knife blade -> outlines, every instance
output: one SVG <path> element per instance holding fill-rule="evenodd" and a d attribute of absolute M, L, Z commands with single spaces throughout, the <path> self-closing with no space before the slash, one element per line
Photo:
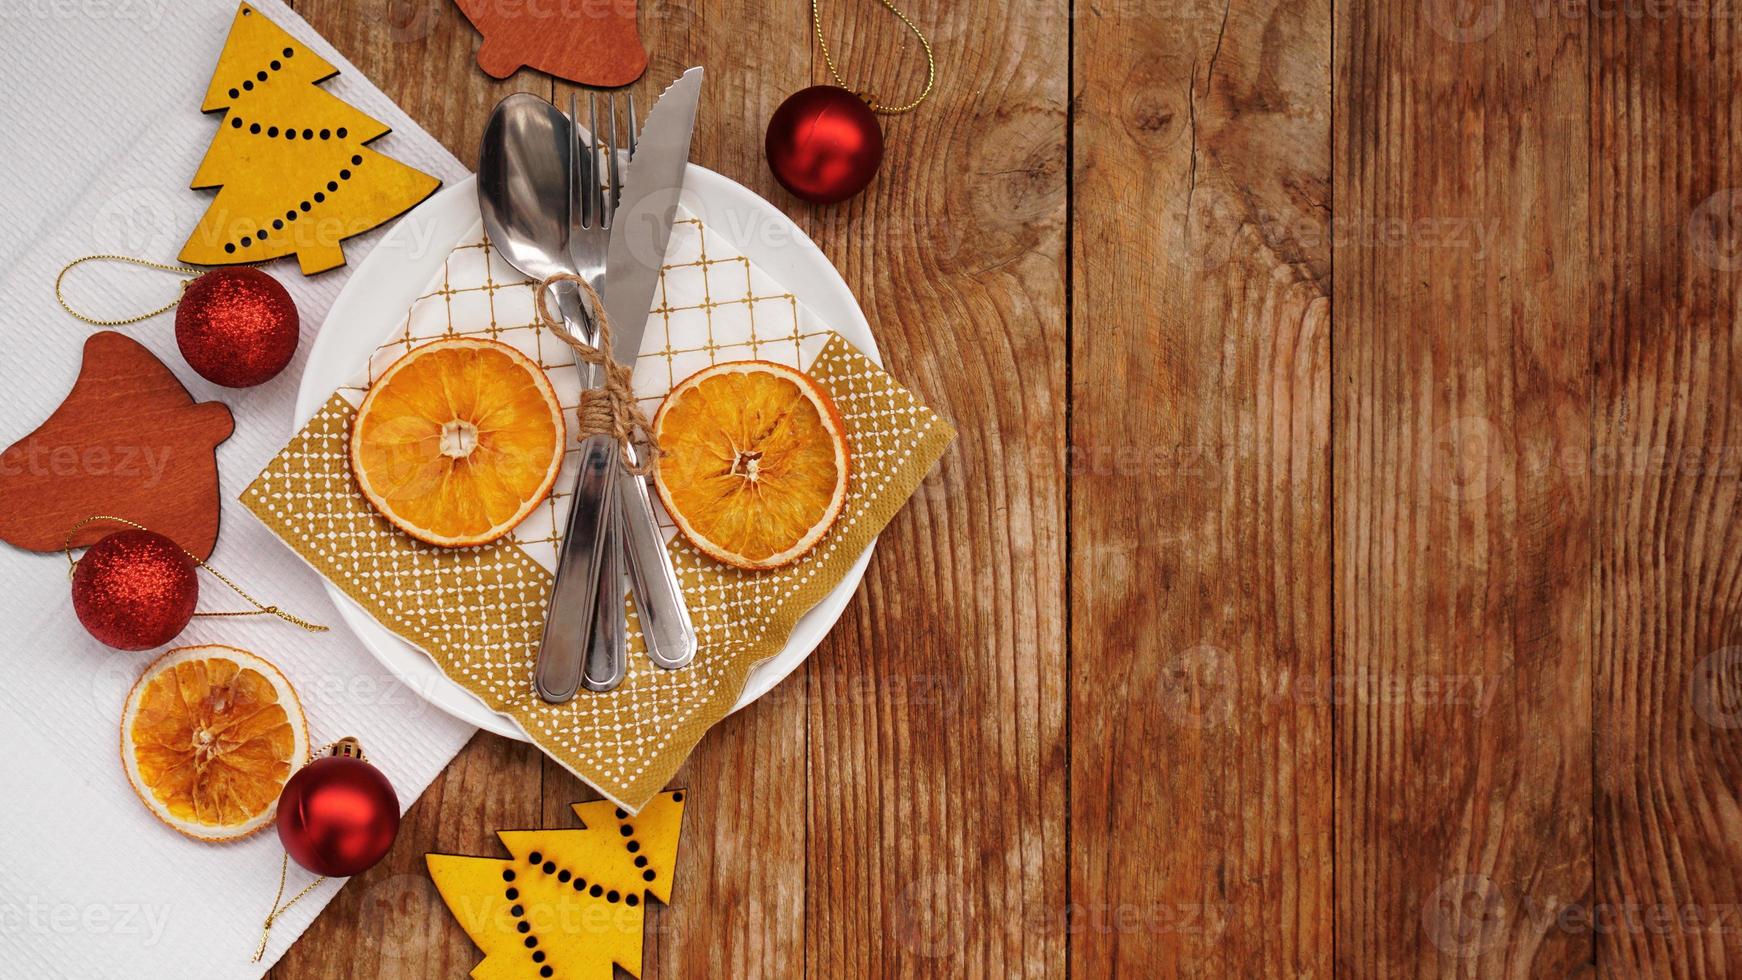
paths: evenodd
<path fill-rule="evenodd" d="M 682 191 L 704 70 L 696 66 L 686 71 L 661 94 L 639 131 L 635 152 L 628 164 L 610 238 L 604 301 L 614 331 L 613 356 L 622 364 L 632 367 L 638 355 Z"/>
<path fill-rule="evenodd" d="M 660 278 L 682 190 L 704 72 L 700 66 L 687 70 L 661 94 L 637 134 L 634 152 L 627 166 L 608 244 L 604 305 L 613 325 L 613 357 L 628 368 L 635 364 Z M 623 518 L 619 521 L 647 652 L 656 665 L 668 669 L 683 667 L 692 661 L 698 640 L 663 539 L 654 520 L 645 480 L 618 466 L 616 495 Z"/>

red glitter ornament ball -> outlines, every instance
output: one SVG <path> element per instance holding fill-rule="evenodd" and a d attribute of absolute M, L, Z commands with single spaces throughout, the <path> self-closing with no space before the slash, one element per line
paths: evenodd
<path fill-rule="evenodd" d="M 884 148 L 882 131 L 869 105 L 855 94 L 836 86 L 818 85 L 797 92 L 780 105 L 769 122 L 764 148 L 772 173 L 785 188 L 807 201 L 822 204 L 836 203 L 859 193 L 868 185 L 880 166 Z"/>
<path fill-rule="evenodd" d="M 129 529 L 111 533 L 94 544 L 76 564 L 72 579 L 72 599 L 76 615 L 83 626 L 100 642 L 121 650 L 145 650 L 165 644 L 180 634 L 193 616 L 199 593 L 195 561 L 169 538 L 150 531 Z"/>
<path fill-rule="evenodd" d="M 254 268 L 222 268 L 202 274 L 187 287 L 177 308 L 175 329 L 178 347 L 192 368 L 210 382 L 229 387 L 248 387 L 260 384 L 278 375 L 293 357 L 299 340 L 299 317 L 291 296 L 275 278 Z"/>
<path fill-rule="evenodd" d="M 288 855 L 304 868 L 319 875 L 342 877 L 358 874 L 373 866 L 389 851 L 397 835 L 400 819 L 398 800 L 392 785 L 377 768 L 360 758 L 333 756 L 317 759 L 295 773 L 285 785 L 277 805 L 276 824 L 280 839 Z"/>

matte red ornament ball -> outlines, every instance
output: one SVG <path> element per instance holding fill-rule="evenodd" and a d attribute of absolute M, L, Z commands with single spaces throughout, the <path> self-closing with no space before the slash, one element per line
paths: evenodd
<path fill-rule="evenodd" d="M 796 92 L 778 107 L 768 125 L 764 149 L 772 172 L 781 185 L 800 198 L 819 204 L 837 203 L 861 192 L 873 178 L 880 165 L 884 150 L 883 133 L 872 109 L 858 95 L 836 86 L 818 85 Z"/>
<path fill-rule="evenodd" d="M 295 354 L 299 337 L 299 315 L 289 293 L 276 279 L 256 268 L 221 268 L 200 275 L 188 285 L 177 308 L 175 329 L 177 344 L 185 359 L 201 376 L 216 384 L 237 388 L 258 385 L 279 374 Z"/>
<path fill-rule="evenodd" d="M 373 765 L 359 758 L 332 756 L 315 760 L 295 773 L 286 784 L 277 803 L 276 825 L 281 842 L 289 856 L 301 866 L 318 875 L 341 877 L 358 874 L 373 866 L 392 848 L 401 819 L 397 796 L 389 780 Z"/>
<path fill-rule="evenodd" d="M 116 649 L 138 651 L 163 645 L 178 636 L 193 617 L 199 594 L 195 561 L 168 537 L 145 530 L 119 530 L 102 538 L 79 559 L 72 575 L 72 601 L 78 620 L 98 640 Z"/>

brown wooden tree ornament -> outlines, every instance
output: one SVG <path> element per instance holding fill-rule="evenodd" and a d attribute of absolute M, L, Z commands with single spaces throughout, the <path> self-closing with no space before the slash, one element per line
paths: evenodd
<path fill-rule="evenodd" d="M 234 431 L 230 408 L 219 402 L 197 403 L 170 370 L 146 348 L 122 334 L 104 330 L 87 339 L 80 373 L 67 397 L 41 426 L 0 454 L 0 539 L 31 551 L 60 551 L 67 543 L 67 534 L 79 521 L 97 514 L 125 517 L 166 536 L 202 560 L 210 556 L 218 534 L 220 503 L 215 447 Z M 95 521 L 74 534 L 72 546 L 90 545 L 117 527 Z"/>
<path fill-rule="evenodd" d="M 494 78 L 506 78 L 523 66 L 582 85 L 607 88 L 627 85 L 645 73 L 649 58 L 637 31 L 637 0 L 588 0 L 569 2 L 504 4 L 495 0 L 456 0 L 457 6 L 484 38 L 476 57 L 481 69 Z"/>

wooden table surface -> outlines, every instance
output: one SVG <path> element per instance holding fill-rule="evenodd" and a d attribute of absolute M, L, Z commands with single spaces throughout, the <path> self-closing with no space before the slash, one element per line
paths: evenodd
<path fill-rule="evenodd" d="M 959 441 L 884 535 L 858 597 L 804 669 L 706 738 L 674 783 L 691 789 L 674 906 L 650 911 L 646 977 L 1064 976 L 1742 976 L 1742 549 L 1738 310 L 1742 236 L 1738 19 L 1731 0 L 907 0 L 938 51 L 939 91 L 919 112 L 887 122 L 888 160 L 866 195 L 833 209 L 803 205 L 775 186 L 761 157 L 764 124 L 786 94 L 826 79 L 801 0 L 641 0 L 652 68 L 638 95 L 693 63 L 710 69 L 694 159 L 765 194 L 813 236 L 858 294 L 893 372 L 960 428 Z M 272 974 L 289 978 L 460 976 L 479 959 L 426 880 L 423 852 L 495 853 L 495 829 L 573 824 L 566 805 L 594 795 L 531 747 L 481 733 L 413 806 L 390 859 L 350 884 Z M 478 38 L 446 0 L 295 0 L 299 12 L 468 164 L 491 106 L 512 89 L 563 95 L 539 74 L 491 82 L 471 62 Z M 853 81 L 892 97 L 921 83 L 924 61 L 872 0 L 823 0 L 823 22 Z"/>

